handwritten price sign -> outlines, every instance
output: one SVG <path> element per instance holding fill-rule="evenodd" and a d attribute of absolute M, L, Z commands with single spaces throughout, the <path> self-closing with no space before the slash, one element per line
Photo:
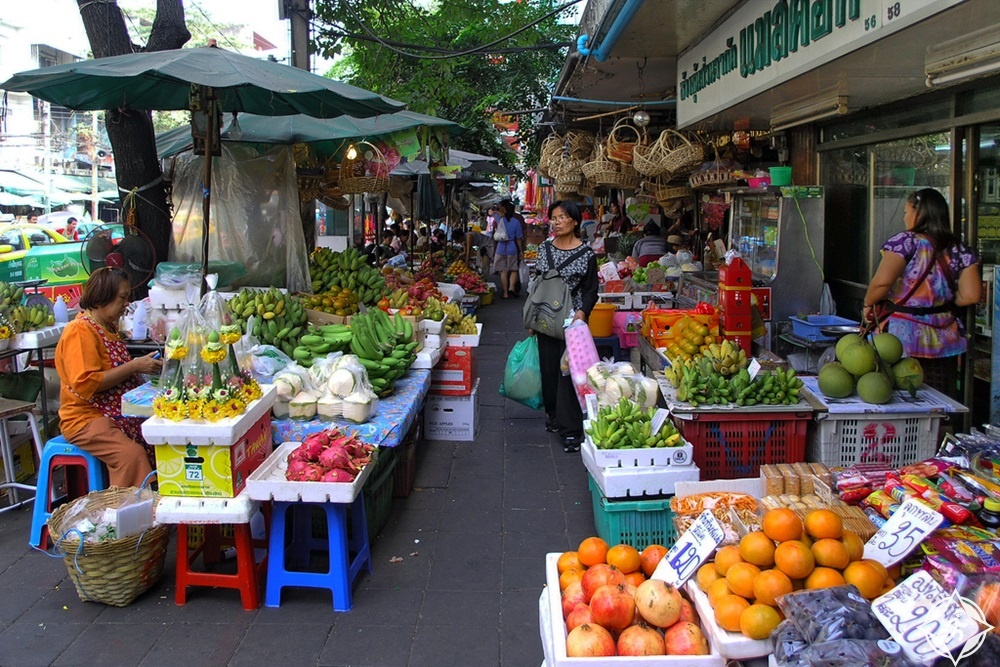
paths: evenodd
<path fill-rule="evenodd" d="M 676 542 L 659 563 L 651 578 L 661 580 L 678 587 L 682 585 L 704 564 L 725 537 L 724 530 L 712 513 L 706 510 L 698 518 Z"/>
<path fill-rule="evenodd" d="M 894 565 L 905 558 L 927 535 L 934 531 L 943 520 L 943 516 L 925 503 L 913 498 L 907 498 L 897 511 L 891 517 L 864 546 L 864 558 L 876 560 L 887 567 Z"/>

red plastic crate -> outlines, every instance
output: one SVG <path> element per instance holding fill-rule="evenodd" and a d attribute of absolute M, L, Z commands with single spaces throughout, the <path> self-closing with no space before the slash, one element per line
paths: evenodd
<path fill-rule="evenodd" d="M 706 412 L 684 415 L 693 419 L 676 418 L 675 422 L 683 437 L 693 445 L 695 461 L 700 470 L 702 480 L 758 477 L 760 465 L 803 462 L 805 458 L 807 425 L 811 422 L 812 413 L 788 412 L 771 412 L 728 414 Z"/>

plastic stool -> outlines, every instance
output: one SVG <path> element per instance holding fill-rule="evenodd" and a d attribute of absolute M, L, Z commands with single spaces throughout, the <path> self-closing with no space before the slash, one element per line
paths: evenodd
<path fill-rule="evenodd" d="M 627 360 L 627 357 L 623 357 L 620 341 L 617 335 L 613 335 L 608 337 L 595 337 L 594 340 L 595 346 L 599 349 L 603 347 L 611 349 L 613 361 L 622 361 Z"/>
<path fill-rule="evenodd" d="M 334 611 L 349 611 L 352 607 L 351 584 L 363 568 L 372 573 L 372 567 L 363 494 L 359 494 L 352 504 L 289 502 L 274 501 L 266 585 L 265 606 L 279 608 L 282 588 L 290 586 L 329 589 L 332 594 Z M 291 563 L 308 565 L 310 551 L 326 550 L 329 554 L 328 572 L 310 572 L 287 569 L 286 558 Z M 314 506 L 322 509 L 326 514 L 328 538 L 321 540 L 312 537 L 311 511 Z M 292 524 L 292 539 L 286 555 L 285 538 L 286 521 Z M 350 539 L 347 530 L 347 509 L 351 512 L 352 527 Z"/>
<path fill-rule="evenodd" d="M 93 455 L 68 442 L 61 435 L 51 439 L 45 444 L 40 461 L 29 545 L 46 549 L 48 544 L 47 522 L 52 512 L 52 498 L 51 477 L 54 470 L 60 466 L 67 466 L 67 478 L 68 498 L 73 499 L 91 492 L 107 488 L 105 466 Z M 83 468 L 86 474 L 77 479 L 71 472 L 70 467 Z"/>

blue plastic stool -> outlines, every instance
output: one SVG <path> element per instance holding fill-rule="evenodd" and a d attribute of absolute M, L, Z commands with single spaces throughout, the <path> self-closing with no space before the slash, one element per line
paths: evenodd
<path fill-rule="evenodd" d="M 606 337 L 594 338 L 594 342 L 599 351 L 602 348 L 610 348 L 613 360 L 618 361 L 623 361 L 627 360 L 627 357 L 623 357 L 619 339 L 617 335 L 611 335 L 613 336 Z"/>
<path fill-rule="evenodd" d="M 274 501 L 269 546 L 265 603 L 266 607 L 280 607 L 281 589 L 289 586 L 328 589 L 332 592 L 334 611 L 349 611 L 352 607 L 351 584 L 363 568 L 371 574 L 372 567 L 363 494 L 359 494 L 352 504 L 289 502 Z M 311 551 L 329 551 L 329 566 L 327 572 L 311 572 L 287 569 L 286 562 L 296 566 L 308 566 Z M 311 517 L 312 507 L 321 508 L 326 514 L 328 538 L 323 539 L 313 538 Z M 292 524 L 292 538 L 289 546 L 285 545 L 286 521 Z M 347 510 L 351 512 L 352 528 L 350 538 L 347 529 Z"/>
<path fill-rule="evenodd" d="M 68 484 L 69 498 L 79 497 L 90 492 L 107 488 L 104 464 L 93 455 L 68 442 L 61 435 L 51 439 L 45 444 L 40 461 L 29 545 L 46 549 L 48 537 L 47 523 L 52 511 L 52 500 L 51 478 L 53 470 L 60 466 L 73 466 L 86 468 L 86 488 L 74 488 Z M 69 483 L 70 474 L 66 474 Z"/>

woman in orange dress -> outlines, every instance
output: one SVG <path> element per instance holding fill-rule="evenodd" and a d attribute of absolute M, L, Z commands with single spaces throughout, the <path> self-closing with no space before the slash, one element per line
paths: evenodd
<path fill-rule="evenodd" d="M 133 360 L 119 334 L 118 322 L 129 302 L 131 287 L 126 272 L 115 268 L 103 268 L 94 272 L 84 286 L 80 301 L 81 313 L 64 329 L 56 349 L 55 362 L 60 381 L 60 428 L 67 441 L 91 453 L 107 465 L 112 487 L 140 486 L 152 469 L 140 433 L 141 419 L 123 417 L 121 413 L 121 396 L 141 384 L 140 373 L 158 373 L 162 365 L 154 352 Z"/>

